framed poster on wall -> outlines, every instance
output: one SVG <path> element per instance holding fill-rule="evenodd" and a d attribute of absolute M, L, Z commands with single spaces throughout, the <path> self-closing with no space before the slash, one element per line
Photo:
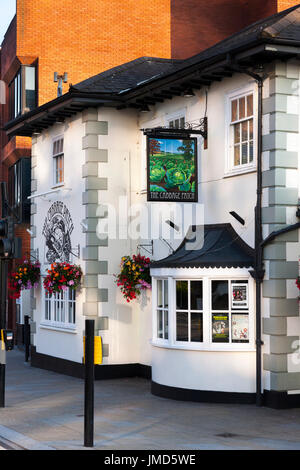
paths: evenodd
<path fill-rule="evenodd" d="M 229 341 L 229 314 L 227 313 L 213 313 L 212 316 L 212 342 L 214 343 L 219 342 L 224 343 L 228 343 Z"/>
<path fill-rule="evenodd" d="M 148 201 L 193 202 L 197 202 L 198 198 L 197 183 L 198 183 L 197 172 L 197 138 L 191 138 L 165 137 L 160 138 L 157 136 L 153 137 L 147 136 L 147 173 Z"/>
<path fill-rule="evenodd" d="M 243 342 L 248 343 L 249 341 L 249 318 L 248 314 L 232 314 L 232 342 Z"/>
<path fill-rule="evenodd" d="M 231 307 L 234 309 L 240 309 L 248 308 L 248 283 L 233 283 L 232 281 L 231 286 Z"/>

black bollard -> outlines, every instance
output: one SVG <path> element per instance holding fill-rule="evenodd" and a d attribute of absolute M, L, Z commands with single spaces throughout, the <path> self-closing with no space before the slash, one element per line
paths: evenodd
<path fill-rule="evenodd" d="M 94 447 L 94 320 L 86 320 L 85 325 L 85 399 L 84 422 L 84 447 Z"/>
<path fill-rule="evenodd" d="M 24 334 L 25 352 L 25 362 L 28 362 L 29 358 L 30 340 L 30 330 L 29 317 L 27 314 L 24 318 Z"/>

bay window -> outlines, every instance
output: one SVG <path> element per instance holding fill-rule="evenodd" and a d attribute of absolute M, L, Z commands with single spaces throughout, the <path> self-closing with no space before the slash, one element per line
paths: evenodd
<path fill-rule="evenodd" d="M 154 278 L 154 292 L 156 289 L 156 304 L 153 309 L 155 326 L 153 342 L 164 340 L 163 343 L 166 347 L 211 350 L 254 349 L 253 283 L 253 279 L 247 277 L 234 276 L 225 278 L 205 275 L 198 278 L 176 278 L 170 276 L 164 279 Z"/>

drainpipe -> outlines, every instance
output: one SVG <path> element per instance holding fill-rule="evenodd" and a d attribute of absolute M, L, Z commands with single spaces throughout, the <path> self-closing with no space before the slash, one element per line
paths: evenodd
<path fill-rule="evenodd" d="M 256 406 L 262 406 L 263 402 L 262 389 L 262 347 L 263 343 L 261 337 L 262 333 L 261 326 L 261 291 L 264 274 L 263 264 L 262 227 L 262 101 L 263 79 L 258 75 L 256 79 L 258 87 L 258 111 L 257 134 L 257 201 L 255 211 L 255 262 L 254 271 L 252 274 L 256 283 Z"/>
<path fill-rule="evenodd" d="M 263 77 L 234 63 L 230 57 L 229 60 L 229 67 L 234 71 L 248 75 L 255 79 L 258 87 L 258 104 L 257 127 L 257 197 L 255 211 L 255 255 L 254 270 L 249 272 L 255 280 L 256 286 L 256 405 L 261 407 L 263 403 L 262 386 L 262 347 L 263 343 L 261 338 L 262 334 L 261 321 L 261 289 L 264 276 L 263 259 L 262 217 L 262 102 L 263 82 L 266 77 Z"/>

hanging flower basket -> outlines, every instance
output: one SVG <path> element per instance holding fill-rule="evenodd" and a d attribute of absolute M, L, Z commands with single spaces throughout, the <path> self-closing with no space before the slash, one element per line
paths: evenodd
<path fill-rule="evenodd" d="M 38 286 L 38 283 L 40 279 L 40 264 L 38 261 L 32 264 L 29 260 L 25 260 L 20 264 L 18 265 L 15 272 L 10 273 L 8 281 L 8 285 L 10 292 L 10 298 L 15 299 L 20 298 L 21 292 L 23 290 L 31 289 Z"/>
<path fill-rule="evenodd" d="M 139 296 L 141 291 L 147 289 L 151 289 L 150 263 L 150 259 L 145 257 L 138 254 L 139 255 L 127 256 L 122 257 L 121 264 L 121 271 L 116 277 L 116 282 L 118 286 L 121 290 L 125 299 L 129 302 L 135 299 Z"/>
<path fill-rule="evenodd" d="M 43 284 L 46 291 L 51 295 L 55 292 L 58 293 L 65 290 L 69 288 L 74 290 L 77 289 L 81 282 L 82 275 L 82 271 L 80 266 L 76 265 L 72 265 L 68 263 L 54 263 L 48 271 L 48 275 L 44 278 Z"/>
<path fill-rule="evenodd" d="M 296 280 L 296 284 L 300 292 L 300 276 L 298 276 Z M 300 294 L 298 297 L 298 298 L 300 302 Z"/>

